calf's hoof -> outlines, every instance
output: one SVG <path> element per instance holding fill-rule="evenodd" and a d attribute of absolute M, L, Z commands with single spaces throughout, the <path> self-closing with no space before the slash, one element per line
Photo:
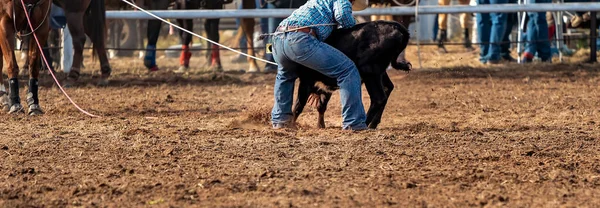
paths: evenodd
<path fill-rule="evenodd" d="M 10 114 L 24 113 L 24 110 L 22 105 L 18 103 L 11 105 L 8 112 Z"/>
<path fill-rule="evenodd" d="M 43 115 L 44 113 L 39 105 L 40 104 L 32 104 L 30 105 L 29 105 L 28 109 L 28 113 L 30 116 Z"/>

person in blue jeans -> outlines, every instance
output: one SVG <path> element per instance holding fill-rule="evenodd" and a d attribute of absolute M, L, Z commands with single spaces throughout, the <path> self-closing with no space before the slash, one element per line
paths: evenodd
<path fill-rule="evenodd" d="M 269 9 L 280 8 L 298 8 L 307 2 L 307 0 L 279 0 L 271 3 L 267 3 L 266 7 Z M 278 25 L 284 20 L 284 18 L 274 17 L 270 17 L 272 18 L 268 18 L 268 31 L 271 33 L 276 31 Z M 275 65 L 270 64 L 266 64 L 264 70 L 266 72 L 277 72 L 277 66 Z M 268 54 L 266 53 L 264 57 L 265 59 L 269 61 L 274 62 L 274 58 L 273 58 L 272 54 Z M 270 41 L 267 38 L 266 41 Z"/>
<path fill-rule="evenodd" d="M 536 53 L 542 62 L 551 62 L 552 57 L 548 29 L 548 24 L 546 18 L 546 12 L 527 12 L 528 21 L 526 26 L 525 51 L 523 55 L 523 61 L 526 63 L 532 61 Z M 551 3 L 553 0 L 526 0 L 527 4 L 544 3 Z"/>
<path fill-rule="evenodd" d="M 518 14 L 516 13 L 506 13 L 507 16 L 506 25 L 505 31 L 502 38 L 502 42 L 500 51 L 500 55 L 501 59 L 510 62 L 516 62 L 517 60 L 510 55 L 510 47 L 511 49 L 510 36 L 512 32 L 513 28 L 513 27 L 517 25 L 518 18 Z M 516 4 L 518 0 L 508 0 L 509 5 L 510 4 Z"/>
<path fill-rule="evenodd" d="M 501 48 L 502 39 L 506 30 L 507 13 L 477 13 L 477 24 L 478 38 L 480 43 L 482 43 L 480 47 L 480 60 L 482 63 L 495 64 L 499 63 L 501 58 L 500 52 Z M 504 4 L 508 3 L 508 0 L 477 0 L 478 5 L 489 4 Z M 483 44 L 488 43 L 490 44 Z"/>
<path fill-rule="evenodd" d="M 271 121 L 274 129 L 291 127 L 293 120 L 292 105 L 295 81 L 298 77 L 296 71 L 302 66 L 310 68 L 330 77 L 337 79 L 337 83 L 340 88 L 340 98 L 342 106 L 342 129 L 347 130 L 366 130 L 366 113 L 362 102 L 361 87 L 361 80 L 358 70 L 353 61 L 346 56 L 340 51 L 323 42 L 335 28 L 350 28 L 355 25 L 356 21 L 352 15 L 352 10 L 364 10 L 367 6 L 367 0 L 310 0 L 294 12 L 280 23 L 276 33 L 273 38 L 273 56 L 278 66 L 274 89 L 274 104 Z"/>

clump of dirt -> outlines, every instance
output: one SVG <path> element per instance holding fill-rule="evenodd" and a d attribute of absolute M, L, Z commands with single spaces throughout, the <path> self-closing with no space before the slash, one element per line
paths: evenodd
<path fill-rule="evenodd" d="M 248 111 L 247 116 L 246 114 L 247 118 L 245 120 L 246 122 L 250 122 L 254 123 L 267 125 L 270 124 L 271 114 L 271 110 L 264 106 L 260 106 L 262 107 L 254 107 Z"/>
<path fill-rule="evenodd" d="M 271 109 L 265 106 L 253 106 L 248 109 L 239 119 L 232 122 L 227 127 L 234 128 L 249 128 L 253 129 L 257 128 L 270 126 L 271 120 Z"/>

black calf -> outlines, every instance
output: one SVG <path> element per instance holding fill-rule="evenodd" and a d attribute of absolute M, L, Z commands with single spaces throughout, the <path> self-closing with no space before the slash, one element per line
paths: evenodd
<path fill-rule="evenodd" d="M 335 30 L 326 41 L 326 42 L 339 50 L 354 61 L 359 71 L 362 81 L 365 85 L 371 99 L 371 103 L 367 115 L 366 125 L 370 128 L 376 128 L 380 121 L 388 98 L 392 91 L 394 86 L 386 71 L 390 63 L 395 69 L 409 71 L 411 67 L 410 63 L 397 62 L 396 59 L 399 55 L 407 46 L 410 34 L 406 28 L 397 22 L 385 21 L 375 21 L 358 24 L 352 28 Z M 294 108 L 294 122 L 299 117 L 311 94 L 318 96 L 318 110 L 319 114 L 318 127 L 325 128 L 324 115 L 329 100 L 333 91 L 340 89 L 335 78 L 328 77 L 309 68 L 298 69 L 297 73 L 300 81 L 297 99 Z"/>

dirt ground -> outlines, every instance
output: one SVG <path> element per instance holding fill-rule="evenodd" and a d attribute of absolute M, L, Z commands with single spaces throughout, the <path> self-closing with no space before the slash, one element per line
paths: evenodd
<path fill-rule="evenodd" d="M 438 55 L 431 46 L 421 49 L 422 67 L 418 64 L 415 47 L 409 47 L 408 54 L 416 69 L 410 73 L 389 71 L 396 87 L 391 96 L 380 126 L 377 130 L 352 133 L 341 130 L 339 95 L 335 92 L 326 115 L 326 129 L 316 129 L 316 110 L 308 106 L 300 120 L 300 128 L 296 130 L 272 130 L 268 122 L 273 99 L 274 74 L 248 74 L 237 72 L 246 65 L 228 63 L 232 54 L 224 52 L 225 73 L 215 74 L 202 72 L 204 58 L 193 57 L 193 71 L 188 75 L 177 75 L 167 71 L 177 68 L 177 59 L 158 59 L 164 71 L 148 74 L 139 59 L 123 58 L 111 60 L 115 71 L 109 87 L 95 87 L 92 82 L 98 72 L 98 63 L 86 62 L 82 83 L 66 90 L 80 107 L 103 117 L 91 118 L 79 112 L 52 83 L 48 75 L 44 75 L 40 96 L 46 114 L 38 117 L 0 114 L 0 207 L 329 207 L 588 207 L 600 207 L 600 81 L 598 64 L 581 64 L 584 53 L 565 59 L 569 63 L 486 66 L 477 63 L 477 52 L 465 52 L 459 47 L 451 47 L 449 55 Z M 369 95 L 363 90 L 364 105 L 369 106 Z"/>

